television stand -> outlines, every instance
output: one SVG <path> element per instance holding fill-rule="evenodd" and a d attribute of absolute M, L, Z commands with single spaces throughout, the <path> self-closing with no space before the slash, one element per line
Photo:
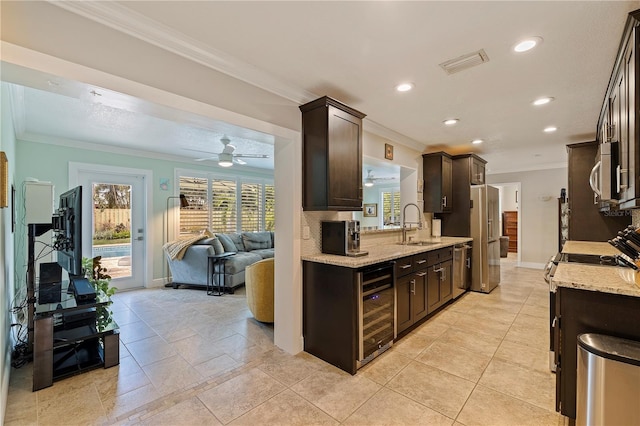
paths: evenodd
<path fill-rule="evenodd" d="M 68 291 L 69 282 L 62 282 L 61 303 L 50 303 L 36 304 L 34 309 L 33 392 L 52 385 L 53 381 L 100 367 L 108 368 L 119 364 L 119 330 L 108 309 L 110 299 L 103 293 L 98 293 L 93 301 L 77 301 L 72 292 Z"/>

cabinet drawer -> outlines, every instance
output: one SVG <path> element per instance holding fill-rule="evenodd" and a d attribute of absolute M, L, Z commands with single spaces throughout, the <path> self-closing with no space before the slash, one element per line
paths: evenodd
<path fill-rule="evenodd" d="M 413 271 L 413 256 L 403 258 L 396 260 L 395 268 L 396 276 L 399 277 L 409 274 Z"/>
<path fill-rule="evenodd" d="M 413 256 L 413 265 L 414 271 L 417 271 L 424 268 L 428 265 L 428 253 L 430 252 L 423 252 L 425 253 L 420 253 Z"/>
<path fill-rule="evenodd" d="M 444 248 L 428 252 L 428 265 L 432 265 L 438 263 L 451 259 L 452 259 L 453 255 L 453 247 L 446 247 Z"/>

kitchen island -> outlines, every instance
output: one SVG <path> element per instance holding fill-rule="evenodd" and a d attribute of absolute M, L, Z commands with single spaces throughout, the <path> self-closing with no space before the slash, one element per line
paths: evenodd
<path fill-rule="evenodd" d="M 303 330 L 304 350 L 352 374 L 359 368 L 390 346 L 400 333 L 409 331 L 452 300 L 453 245 L 470 242 L 472 238 L 440 237 L 420 241 L 421 244 L 407 244 L 389 243 L 366 246 L 367 256 L 353 257 L 325 254 L 303 255 Z"/>
<path fill-rule="evenodd" d="M 584 333 L 596 333 L 640 341 L 640 279 L 638 273 L 628 267 L 596 265 L 560 262 L 551 280 L 551 291 L 556 291 L 555 306 L 555 326 L 553 336 L 554 340 L 556 372 L 556 410 L 573 419 L 576 418 L 577 337 Z M 563 252 L 581 254 L 604 255 L 610 256 L 620 253 L 607 243 L 583 242 L 573 241 L 566 243 Z"/>

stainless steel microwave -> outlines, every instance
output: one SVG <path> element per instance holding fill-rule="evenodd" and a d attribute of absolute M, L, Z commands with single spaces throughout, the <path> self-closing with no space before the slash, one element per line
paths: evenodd
<path fill-rule="evenodd" d="M 620 191 L 620 167 L 619 163 L 618 142 L 601 142 L 598 147 L 598 151 L 596 157 L 596 164 L 592 169 L 590 174 L 589 183 L 596 197 L 595 203 L 602 201 L 617 202 L 618 195 Z"/>

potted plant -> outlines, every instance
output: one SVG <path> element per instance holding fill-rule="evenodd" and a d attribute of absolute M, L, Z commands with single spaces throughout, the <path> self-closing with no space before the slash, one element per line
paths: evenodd
<path fill-rule="evenodd" d="M 117 287 L 110 287 L 111 276 L 107 274 L 107 269 L 101 266 L 101 256 L 97 256 L 93 258 L 89 258 L 83 257 L 82 264 L 86 279 L 94 286 L 97 293 L 102 292 L 108 297 L 110 297 L 115 294 Z"/>

